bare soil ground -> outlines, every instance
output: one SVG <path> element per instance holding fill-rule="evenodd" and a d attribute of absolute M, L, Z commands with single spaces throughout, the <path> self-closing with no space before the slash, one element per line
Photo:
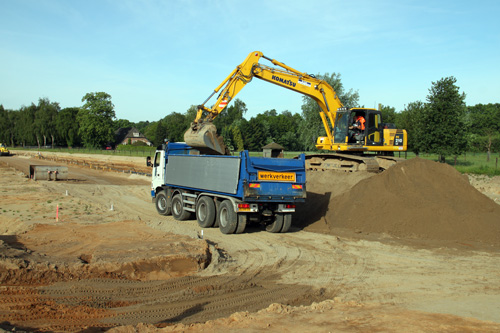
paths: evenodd
<path fill-rule="evenodd" d="M 451 168 L 431 162 L 415 160 L 402 163 L 381 174 L 355 173 L 308 173 L 308 201 L 296 214 L 291 232 L 286 234 L 271 234 L 252 226 L 242 235 L 223 235 L 216 229 L 205 229 L 202 240 L 196 220 L 181 222 L 157 214 L 150 198 L 149 178 L 139 174 L 148 172 L 143 158 L 128 158 L 64 155 L 42 158 L 26 156 L 0 157 L 0 327 L 6 330 L 71 331 L 111 329 L 116 332 L 184 331 L 191 332 L 273 331 L 346 332 L 356 331 L 423 332 L 491 332 L 500 330 L 500 204 L 500 178 L 470 177 L 470 182 Z M 69 181 L 31 181 L 26 176 L 29 164 L 69 164 Z M 134 169 L 134 174 L 119 172 Z"/>

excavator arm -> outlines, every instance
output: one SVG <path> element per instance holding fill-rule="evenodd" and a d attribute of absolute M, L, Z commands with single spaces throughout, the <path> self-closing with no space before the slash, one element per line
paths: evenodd
<path fill-rule="evenodd" d="M 336 93 L 328 83 L 309 74 L 298 71 L 278 61 L 264 56 L 262 52 L 256 51 L 249 54 L 245 60 L 231 72 L 231 73 L 198 108 L 196 117 L 190 128 L 184 135 L 185 142 L 189 145 L 198 149 L 203 153 L 224 154 L 229 153 L 223 142 L 222 138 L 218 136 L 213 121 L 226 107 L 245 85 L 255 77 L 311 97 L 317 102 L 321 109 L 320 115 L 328 137 L 332 142 L 332 130 L 336 112 L 342 105 Z M 211 108 L 204 105 L 217 93 L 219 93 L 216 101 Z M 262 57 L 278 67 L 271 67 L 258 63 Z"/>

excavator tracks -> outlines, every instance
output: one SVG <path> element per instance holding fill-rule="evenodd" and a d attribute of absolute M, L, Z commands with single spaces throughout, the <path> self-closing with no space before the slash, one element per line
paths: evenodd
<path fill-rule="evenodd" d="M 377 155 L 369 156 L 366 155 L 362 156 L 336 153 L 334 154 L 314 154 L 306 155 L 306 170 L 311 170 L 318 171 L 333 170 L 349 172 L 367 171 L 368 172 L 377 173 L 382 171 L 402 160 L 391 156 L 381 156 Z"/>

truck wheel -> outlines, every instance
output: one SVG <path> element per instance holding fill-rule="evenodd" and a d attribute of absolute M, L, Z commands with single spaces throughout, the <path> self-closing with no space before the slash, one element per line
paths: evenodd
<path fill-rule="evenodd" d="M 237 215 L 233 207 L 232 203 L 228 200 L 224 200 L 219 207 L 218 215 L 219 227 L 220 231 L 224 234 L 232 234 L 236 231 L 237 227 Z"/>
<path fill-rule="evenodd" d="M 171 215 L 172 211 L 171 206 L 168 199 L 165 191 L 161 191 L 156 195 L 155 200 L 155 204 L 157 211 L 160 215 Z"/>
<path fill-rule="evenodd" d="M 281 231 L 281 233 L 286 233 L 290 229 L 292 221 L 292 214 L 288 213 L 290 214 L 283 214 L 283 225 Z"/>
<path fill-rule="evenodd" d="M 247 224 L 248 216 L 247 214 L 237 214 L 237 228 L 235 232 L 236 234 L 240 234 L 244 232 L 245 229 Z"/>
<path fill-rule="evenodd" d="M 197 201 L 196 208 L 196 215 L 197 221 L 200 227 L 205 228 L 213 227 L 215 223 L 216 215 L 216 211 L 215 204 L 213 199 L 207 196 L 203 196 Z"/>
<path fill-rule="evenodd" d="M 184 210 L 183 204 L 182 202 L 182 198 L 180 194 L 177 194 L 173 197 L 172 202 L 172 214 L 175 219 L 179 221 L 187 220 L 190 216 L 190 212 Z"/>
<path fill-rule="evenodd" d="M 274 222 L 266 226 L 266 231 L 273 233 L 280 233 L 283 227 L 283 223 L 284 217 L 283 219 L 283 214 L 275 214 L 274 221 Z"/>

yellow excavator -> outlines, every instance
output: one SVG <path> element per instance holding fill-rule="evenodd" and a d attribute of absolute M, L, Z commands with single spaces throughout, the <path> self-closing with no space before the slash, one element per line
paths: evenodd
<path fill-rule="evenodd" d="M 7 146 L 2 143 L 0 143 L 0 156 L 9 156 L 10 154 L 9 149 L 8 151 Z"/>
<path fill-rule="evenodd" d="M 345 108 L 334 90 L 326 81 L 318 79 L 313 75 L 298 71 L 276 60 L 264 56 L 262 52 L 256 51 L 250 53 L 245 60 L 230 73 L 227 77 L 202 104 L 198 106 L 196 118 L 184 136 L 184 141 L 204 154 L 230 154 L 228 150 L 213 124 L 213 120 L 220 114 L 245 85 L 255 77 L 310 97 L 317 102 L 321 110 L 320 115 L 327 135 L 317 139 L 316 148 L 331 152 L 326 154 L 306 155 L 306 168 L 314 170 L 323 170 L 332 169 L 350 171 L 366 170 L 375 172 L 385 169 L 396 162 L 394 152 L 407 151 L 407 135 L 406 130 L 397 129 L 391 124 L 382 123 L 381 111 L 375 109 L 363 108 Z M 350 129 L 358 116 L 362 116 L 365 121 L 363 129 L 356 132 Z M 204 105 L 217 93 L 219 93 L 216 101 L 211 108 Z M 276 67 L 267 66 L 260 63 L 261 58 L 268 60 Z"/>

